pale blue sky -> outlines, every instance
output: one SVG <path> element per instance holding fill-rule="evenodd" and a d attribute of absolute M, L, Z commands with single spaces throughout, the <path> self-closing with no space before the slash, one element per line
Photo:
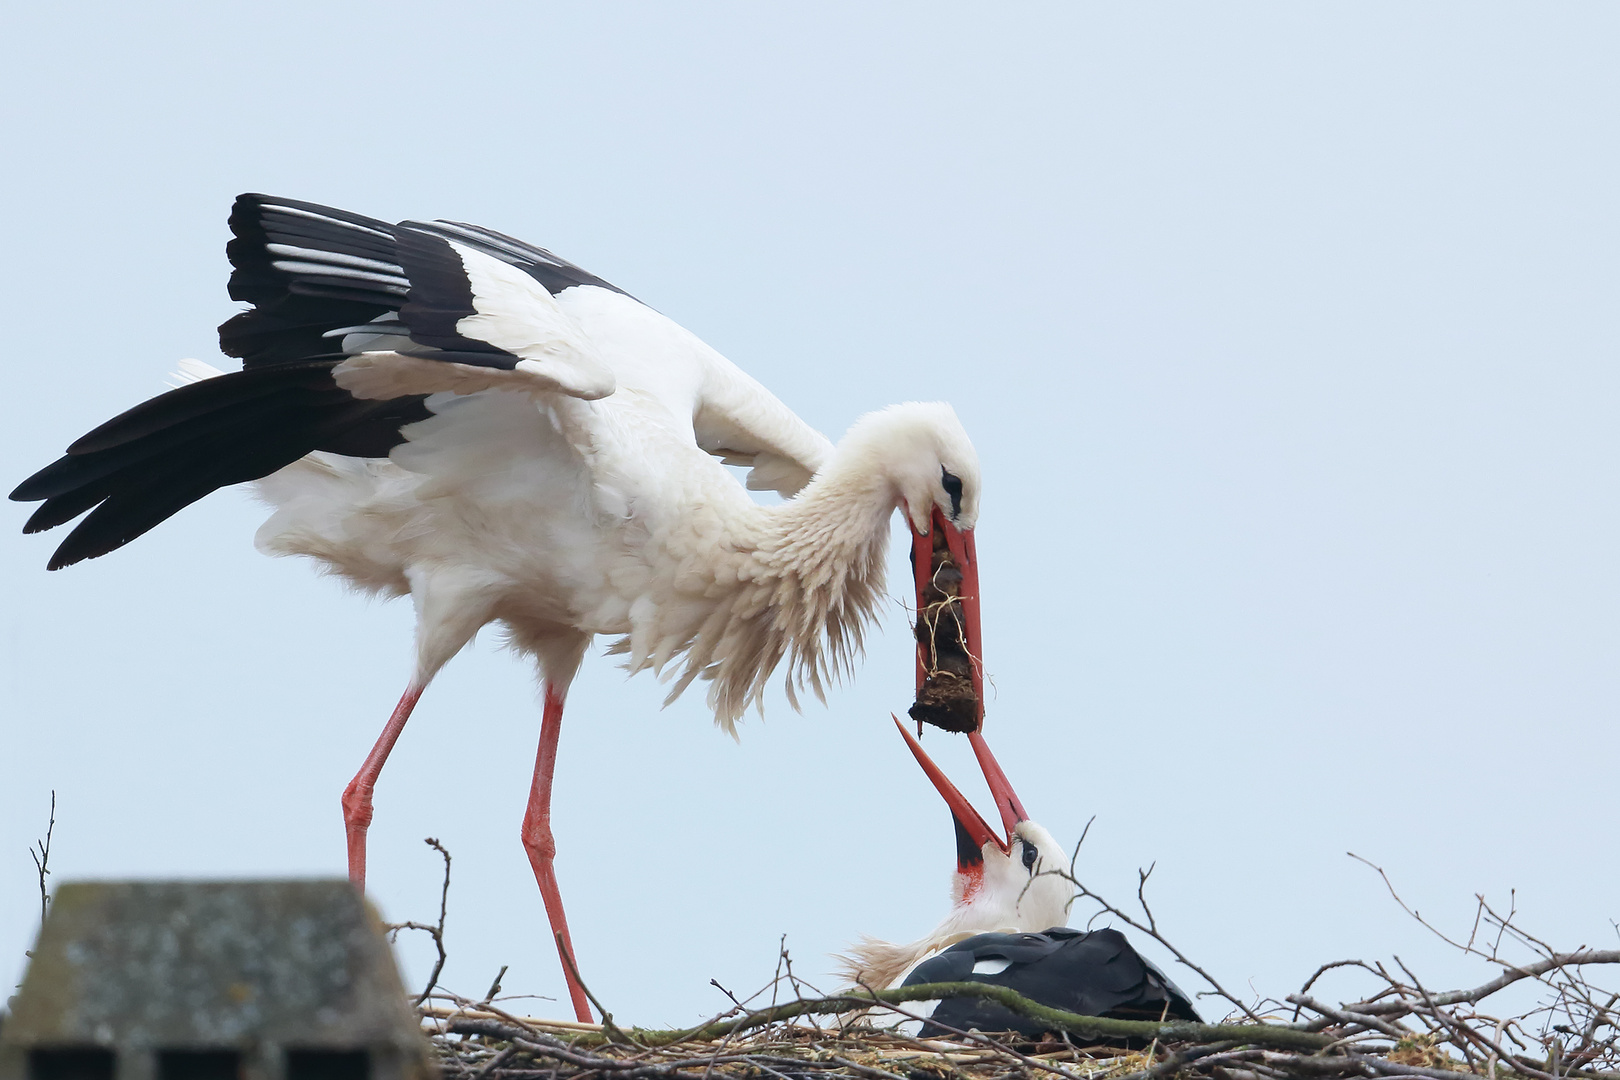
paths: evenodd
<path fill-rule="evenodd" d="M 217 358 L 213 327 L 228 315 L 225 214 L 237 191 L 262 190 L 391 218 L 443 216 L 478 222 L 553 249 L 676 317 L 835 438 L 861 412 L 907 398 L 951 399 L 980 450 L 987 482 L 981 528 L 991 739 L 1032 814 L 1068 843 L 1095 814 L 1083 876 L 1122 898 L 1153 860 L 1156 911 L 1177 942 L 1230 984 L 1282 996 L 1325 960 L 1398 953 L 1433 985 L 1479 981 L 1402 917 L 1348 849 L 1383 863 L 1426 916 L 1465 929 L 1477 892 L 1517 898 L 1529 926 L 1564 946 L 1614 940 L 1620 628 L 1616 304 L 1620 273 L 1620 10 L 1605 4 L 655 5 L 308 3 L 283 5 L 28 5 L 7 16 L 1 286 L 8 366 L 0 433 L 7 489 L 92 425 L 158 391 L 177 357 Z M 263 512 L 241 492 L 222 492 L 109 558 L 46 575 L 53 537 L 20 537 L 24 506 L 0 521 L 0 976 L 19 972 L 37 901 L 26 851 L 58 790 L 58 876 L 341 874 L 340 796 L 403 686 L 411 641 L 409 606 L 367 603 L 250 543 Z M 777 695 L 736 746 L 710 725 L 698 694 L 661 713 L 659 685 L 593 656 L 570 699 L 555 804 L 560 876 L 586 978 L 623 1020 L 681 1023 L 724 1005 L 707 980 L 749 989 L 769 977 L 780 934 L 812 977 L 857 934 L 912 938 L 943 915 L 953 845 L 946 815 L 886 721 L 910 699 L 909 638 L 897 606 L 853 685 L 797 717 Z M 530 672 L 484 637 L 431 688 L 381 780 L 371 850 L 372 890 L 387 917 L 424 919 L 437 909 L 436 835 L 456 854 L 447 983 L 478 994 L 504 962 L 510 991 L 557 994 L 563 985 L 518 834 L 539 719 Z M 967 791 L 983 794 L 960 745 L 929 739 Z"/>

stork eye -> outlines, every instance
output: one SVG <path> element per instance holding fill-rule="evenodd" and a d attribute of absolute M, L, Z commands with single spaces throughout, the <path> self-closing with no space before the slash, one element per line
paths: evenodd
<path fill-rule="evenodd" d="M 1038 852 L 1034 845 L 1024 842 L 1022 854 L 1022 865 L 1029 871 L 1033 873 L 1034 867 L 1038 858 Z"/>
<path fill-rule="evenodd" d="M 961 479 L 950 472 L 942 466 L 942 487 L 950 498 L 953 518 L 958 517 L 960 513 L 963 488 Z"/>

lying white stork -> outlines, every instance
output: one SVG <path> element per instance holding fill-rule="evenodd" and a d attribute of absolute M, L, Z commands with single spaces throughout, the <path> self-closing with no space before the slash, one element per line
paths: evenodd
<path fill-rule="evenodd" d="M 995 832 L 929 756 L 902 723 L 894 721 L 916 759 L 950 809 L 956 835 L 957 867 L 952 879 L 950 912 L 928 935 L 908 944 L 897 944 L 866 937 L 839 958 L 842 975 L 855 984 L 881 988 L 900 985 L 914 967 L 948 947 L 974 935 L 989 932 L 1037 931 L 1065 924 L 1073 891 L 1062 877 L 1046 872 L 1066 867 L 1063 849 L 1047 830 L 1030 819 L 979 731 L 968 736 L 1001 815 L 1005 834 Z"/>
<path fill-rule="evenodd" d="M 897 719 L 897 726 L 919 764 L 949 806 L 956 836 L 958 863 L 953 879 L 951 912 L 930 934 L 903 946 L 865 937 L 841 959 L 842 974 L 856 985 L 875 988 L 942 982 L 982 982 L 1009 987 L 1037 1002 L 1083 1015 L 1152 1020 L 1201 1020 L 1188 997 L 1116 930 L 1079 931 L 1065 926 L 1074 892 L 1066 878 L 1052 872 L 1064 868 L 1063 850 L 1048 831 L 1030 819 L 979 731 L 968 735 L 1002 818 L 1006 836 L 996 834 Z M 1016 1031 L 1033 1038 L 1045 1028 L 992 1002 L 967 997 L 912 1003 L 906 1011 L 927 1017 L 922 1024 L 904 1020 L 900 1028 L 922 1038 L 950 1038 L 950 1030 Z"/>
<path fill-rule="evenodd" d="M 243 361 L 243 371 L 203 378 L 153 399 L 96 428 L 11 493 L 19 501 L 45 500 L 24 531 L 44 531 L 90 511 L 54 553 L 51 570 L 113 551 L 218 487 L 253 480 L 276 511 L 256 537 L 261 551 L 311 556 L 364 592 L 413 598 L 417 613 L 415 672 L 371 753 L 343 795 L 350 878 L 363 887 L 374 784 L 413 707 L 436 672 L 488 622 L 502 622 L 516 648 L 534 657 L 544 682 L 544 718 L 522 837 L 567 967 L 573 956 L 554 872 L 549 802 L 565 695 L 594 634 L 614 635 L 631 671 L 677 665 L 671 700 L 702 676 L 717 723 L 729 732 L 785 660 L 788 697 L 847 673 L 883 594 L 884 556 L 892 511 L 901 508 L 914 534 L 915 556 L 927 567 L 934 529 L 970 563 L 981 486 L 976 453 L 948 404 L 904 404 L 860 418 L 836 448 L 750 377 L 678 325 L 610 284 L 546 252 L 481 227 L 442 221 L 393 224 L 314 204 L 251 194 L 238 197 L 230 218 L 231 297 L 254 305 L 220 326 L 222 351 Z M 786 495 L 781 506 L 757 506 L 723 464 L 749 465 L 748 487 Z M 579 1018 L 590 1019 L 585 994 L 570 974 L 570 993 Z M 976 564 L 964 612 L 977 628 Z"/>

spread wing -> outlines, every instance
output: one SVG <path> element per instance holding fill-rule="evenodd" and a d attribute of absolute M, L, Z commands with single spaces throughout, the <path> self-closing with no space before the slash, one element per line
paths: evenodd
<path fill-rule="evenodd" d="M 20 484 L 11 499 L 43 502 L 24 529 L 42 532 L 90 511 L 61 544 L 48 565 L 52 570 L 117 549 L 218 487 L 260 478 L 315 450 L 362 457 L 383 457 L 404 439 L 400 428 L 428 417 L 425 396 L 442 391 L 465 393 L 495 387 L 597 399 L 613 392 L 614 379 L 591 342 L 558 306 L 553 294 L 582 284 L 623 292 L 556 256 L 479 227 L 447 222 L 388 223 L 317 204 L 250 194 L 238 197 L 230 216 L 230 296 L 253 306 L 220 326 L 221 350 L 242 360 L 244 369 L 176 388 L 104 423 L 73 443 L 63 457 Z"/>
<path fill-rule="evenodd" d="M 502 389 L 596 400 L 615 393 L 617 381 L 597 342 L 558 300 L 559 295 L 609 297 L 617 317 L 661 321 L 698 362 L 692 431 L 699 447 L 732 463 L 750 465 L 749 487 L 795 493 L 821 467 L 832 447 L 760 385 L 707 346 L 614 286 L 551 253 L 479 226 L 447 221 L 389 223 L 314 203 L 248 193 L 237 198 L 230 216 L 230 296 L 252 306 L 219 327 L 222 352 L 242 360 L 242 370 L 198 381 L 156 397 L 99 426 L 72 444 L 64 456 L 20 484 L 11 499 L 43 502 L 24 528 L 37 533 L 84 515 L 47 564 L 52 570 L 113 551 L 219 487 L 261 478 L 313 451 L 381 458 L 406 439 L 400 430 L 431 415 L 424 402 L 430 394 Z M 656 366 L 673 358 L 649 355 L 634 363 Z"/>
<path fill-rule="evenodd" d="M 232 209 L 231 296 L 256 306 L 221 326 L 221 349 L 244 360 L 244 368 L 338 353 L 334 381 L 357 398 L 376 400 L 445 391 L 464 393 L 493 387 L 558 392 L 593 400 L 613 392 L 613 379 L 588 338 L 559 308 L 551 292 L 582 284 L 612 286 L 540 249 L 527 248 L 500 234 L 457 223 L 404 222 L 396 226 L 310 203 L 244 194 Z"/>

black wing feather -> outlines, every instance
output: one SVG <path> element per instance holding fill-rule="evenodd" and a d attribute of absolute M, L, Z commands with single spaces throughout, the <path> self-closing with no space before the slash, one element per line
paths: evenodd
<path fill-rule="evenodd" d="M 1191 1002 L 1165 975 L 1135 951 L 1123 934 L 1111 929 L 1083 932 L 1062 926 L 1036 934 L 982 934 L 962 941 L 919 965 L 905 981 L 905 985 L 949 981 L 971 981 L 1008 987 L 1039 1003 L 1082 1015 L 1156 1021 L 1160 1019 L 1202 1022 Z M 918 1034 L 922 1039 L 948 1036 L 943 1025 L 961 1030 L 1013 1031 L 1035 1039 L 1047 1031 L 1041 1023 L 1015 1013 L 994 1002 L 968 998 L 942 1000 Z M 997 959 L 1011 962 L 1003 971 L 993 974 L 972 974 L 974 963 Z"/>
<path fill-rule="evenodd" d="M 378 458 L 403 441 L 400 427 L 429 417 L 421 395 L 383 401 L 357 400 L 334 384 L 330 374 L 338 359 L 226 374 L 168 392 L 114 419 L 110 436 L 75 450 L 23 482 L 10 496 L 17 501 L 45 500 L 24 528 L 28 533 L 54 527 L 88 510 L 93 511 L 65 539 L 48 564 L 52 570 L 113 551 L 219 487 L 261 478 L 314 450 Z"/>
<path fill-rule="evenodd" d="M 521 268 L 554 295 L 574 286 L 589 285 L 600 287 L 628 296 L 627 292 L 545 249 L 532 246 L 509 236 L 483 227 L 460 222 L 440 220 L 429 223 L 405 222 L 406 226 L 455 240 Z"/>
<path fill-rule="evenodd" d="M 68 455 L 85 455 L 114 448 L 241 403 L 261 398 L 268 392 L 290 385 L 303 385 L 312 372 L 316 377 L 327 375 L 342 357 L 329 351 L 325 358 L 275 368 L 241 372 L 184 385 L 148 400 L 105 422 L 78 439 L 67 448 Z M 32 479 L 19 488 L 19 493 L 31 483 Z"/>
<path fill-rule="evenodd" d="M 398 241 L 399 258 L 409 272 L 412 288 L 409 300 L 400 308 L 400 318 L 409 326 L 412 341 L 436 349 L 456 351 L 458 362 L 511 370 L 521 358 L 490 343 L 460 334 L 457 329 L 458 320 L 477 314 L 471 284 L 460 257 L 444 238 L 412 228 L 401 228 Z"/>
<path fill-rule="evenodd" d="M 293 273 L 274 264 L 292 261 L 272 253 L 271 245 L 284 245 L 362 258 L 398 267 L 394 228 L 382 221 L 315 204 L 250 193 L 238 196 L 228 221 L 234 238 L 226 246 L 233 270 L 229 283 L 230 298 L 254 304 L 254 309 L 233 317 L 218 328 L 223 353 L 242 359 L 245 368 L 300 361 L 333 348 L 321 335 L 331 328 L 368 322 L 399 307 L 405 298 L 395 291 L 361 287 L 354 281 L 317 280 L 317 275 Z"/>
<path fill-rule="evenodd" d="M 57 568 L 116 549 L 218 487 L 258 479 L 317 449 L 357 457 L 382 457 L 404 440 L 401 427 L 428 418 L 424 394 L 382 401 L 356 399 L 334 383 L 330 371 L 342 361 L 341 342 L 325 335 L 394 316 L 393 332 L 410 334 L 413 354 L 459 363 L 512 369 L 518 358 L 490 344 L 457 333 L 456 322 L 474 312 L 468 278 L 450 239 L 522 268 L 552 293 L 581 284 L 623 291 L 546 251 L 480 227 L 450 222 L 392 224 L 320 204 L 250 193 L 238 197 L 229 216 L 230 297 L 253 306 L 219 326 L 221 350 L 243 362 L 243 370 L 178 388 L 114 417 L 74 442 L 64 457 L 36 473 L 10 494 L 14 501 L 44 501 L 24 528 L 30 532 L 52 528 L 90 511 L 56 551 L 48 566 Z"/>

